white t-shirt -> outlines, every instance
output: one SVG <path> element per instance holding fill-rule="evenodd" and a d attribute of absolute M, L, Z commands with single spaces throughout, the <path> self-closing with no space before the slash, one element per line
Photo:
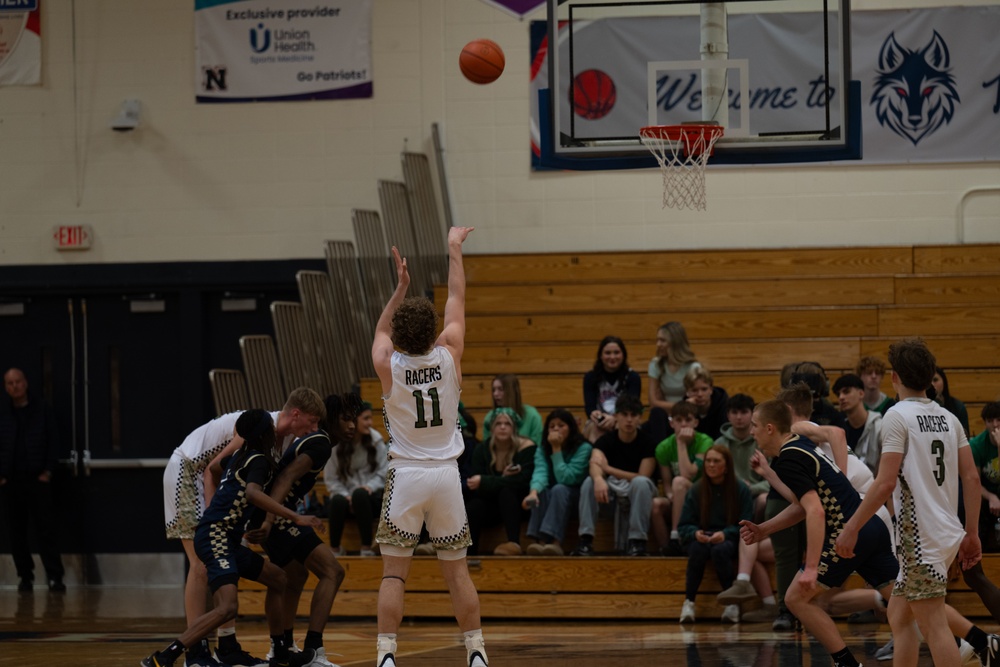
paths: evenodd
<path fill-rule="evenodd" d="M 394 352 L 390 361 L 392 385 L 389 395 L 382 397 L 384 402 L 383 417 L 389 437 L 388 450 L 390 459 L 403 459 L 429 461 L 445 461 L 457 459 L 465 450 L 458 417 L 458 406 L 461 390 L 455 364 L 450 352 L 445 347 L 436 347 L 427 354 L 418 356 Z"/>
<path fill-rule="evenodd" d="M 957 514 L 959 488 L 958 449 L 969 446 L 963 427 L 957 417 L 929 399 L 911 398 L 899 402 L 887 411 L 882 421 L 882 454 L 890 452 L 903 454 L 899 476 L 893 497 L 896 514 L 898 535 L 911 534 L 916 538 L 916 550 L 921 562 L 950 564 L 957 553 L 964 535 L 964 528 Z"/>

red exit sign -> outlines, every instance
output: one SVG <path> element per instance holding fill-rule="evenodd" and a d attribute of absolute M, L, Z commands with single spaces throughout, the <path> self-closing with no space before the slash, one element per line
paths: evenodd
<path fill-rule="evenodd" d="M 52 236 L 54 244 L 57 250 L 75 250 L 90 249 L 93 237 L 93 231 L 91 225 L 74 225 L 72 226 L 58 226 L 54 227 Z"/>

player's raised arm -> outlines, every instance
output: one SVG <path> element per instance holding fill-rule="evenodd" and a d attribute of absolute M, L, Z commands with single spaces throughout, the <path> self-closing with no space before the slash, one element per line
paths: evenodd
<path fill-rule="evenodd" d="M 463 260 L 462 245 L 474 227 L 453 227 L 449 230 L 448 241 L 449 265 L 448 290 L 448 298 L 445 306 L 444 327 L 435 344 L 447 348 L 458 365 L 464 350 L 465 326 L 465 302 L 466 284 Z"/>
<path fill-rule="evenodd" d="M 391 337 L 391 324 L 393 315 L 398 307 L 405 299 L 410 281 L 406 259 L 401 256 L 397 248 L 393 246 L 391 250 L 396 267 L 398 280 L 396 289 L 384 308 L 376 325 L 372 349 L 372 359 L 375 370 L 382 383 L 383 395 L 388 395 L 392 387 L 392 379 L 390 361 L 394 348 Z"/>

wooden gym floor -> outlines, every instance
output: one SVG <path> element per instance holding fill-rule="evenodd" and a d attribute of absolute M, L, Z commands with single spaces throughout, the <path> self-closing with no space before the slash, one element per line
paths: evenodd
<path fill-rule="evenodd" d="M 656 622 L 616 621 L 545 621 L 484 623 L 491 664 L 497 667 L 516 664 L 520 667 L 687 665 L 691 667 L 808 667 L 832 664 L 826 652 L 802 632 L 774 633 L 767 624 L 731 625 L 712 618 L 682 628 L 674 618 Z M 183 629 L 181 588 L 137 588 L 73 587 L 64 595 L 50 594 L 40 586 L 31 594 L 20 594 L 10 587 L 0 588 L 0 666 L 31 667 L 63 663 L 81 667 L 105 667 L 115 665 L 135 667 L 141 658 L 172 640 Z M 463 666 L 464 658 L 461 637 L 453 621 L 405 621 L 399 635 L 399 667 Z M 340 665 L 374 665 L 375 620 L 338 621 L 334 616 L 324 635 L 329 658 Z M 871 654 L 889 639 L 888 625 L 841 623 L 840 628 L 852 650 L 868 667 L 877 664 Z M 268 649 L 267 629 L 261 618 L 241 618 L 237 626 L 242 645 L 255 655 L 264 655 Z M 926 650 L 919 665 L 932 665 Z M 303 631 L 301 621 L 295 632 L 300 641 Z"/>

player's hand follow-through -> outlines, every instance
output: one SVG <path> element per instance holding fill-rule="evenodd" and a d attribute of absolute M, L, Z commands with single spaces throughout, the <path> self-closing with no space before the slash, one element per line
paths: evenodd
<path fill-rule="evenodd" d="M 407 286 L 410 282 L 410 278 L 408 273 L 407 260 L 402 257 L 397 247 L 392 246 L 391 250 L 396 267 L 398 283 L 401 285 Z"/>
<path fill-rule="evenodd" d="M 448 235 L 448 242 L 462 244 L 468 236 L 476 228 L 472 227 L 450 227 Z"/>

